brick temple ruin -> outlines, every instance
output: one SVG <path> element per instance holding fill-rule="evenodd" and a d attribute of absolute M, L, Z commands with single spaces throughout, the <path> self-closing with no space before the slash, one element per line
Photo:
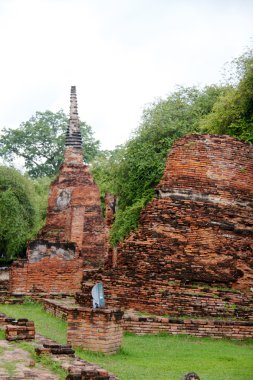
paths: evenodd
<path fill-rule="evenodd" d="M 46 223 L 36 239 L 28 244 L 26 260 L 19 260 L 13 264 L 11 271 L 11 291 L 23 293 L 63 293 L 74 294 L 78 305 L 74 311 L 49 300 L 44 302 L 46 308 L 70 320 L 70 336 L 79 335 L 71 330 L 71 326 L 83 325 L 87 308 L 92 308 L 91 287 L 100 281 L 104 284 L 106 305 L 117 313 L 118 308 L 126 311 L 123 323 L 125 329 L 138 333 L 166 331 L 170 333 L 187 333 L 199 336 L 226 336 L 240 339 L 253 336 L 253 302 L 252 298 L 253 282 L 253 146 L 228 136 L 214 135 L 188 135 L 176 141 L 169 154 L 163 176 L 156 189 L 154 198 L 142 211 L 138 228 L 124 241 L 108 252 L 107 234 L 114 219 L 115 197 L 108 195 L 106 199 L 106 219 L 102 217 L 99 192 L 89 172 L 88 166 L 83 163 L 82 145 L 78 118 L 75 88 L 72 88 L 69 126 L 66 137 L 64 161 L 58 178 L 51 184 Z M 127 314 L 128 309 L 144 313 L 150 313 L 154 317 L 132 317 Z M 168 315 L 172 317 L 165 321 L 155 316 Z M 116 321 L 115 332 L 119 329 L 117 318 L 110 318 Z M 189 320 L 184 318 L 201 318 Z"/>
<path fill-rule="evenodd" d="M 98 280 L 103 281 L 105 288 L 105 295 L 108 304 L 159 315 L 167 314 L 176 316 L 185 315 L 195 316 L 232 317 L 239 316 L 249 318 L 253 310 L 252 295 L 253 275 L 253 146 L 228 136 L 208 135 L 195 135 L 186 136 L 176 141 L 169 155 L 163 177 L 156 188 L 156 196 L 142 211 L 139 226 L 129 237 L 116 248 L 108 270 L 96 274 L 87 272 L 82 287 L 82 292 L 77 293 L 77 300 L 82 304 L 86 303 L 90 285 Z"/>
<path fill-rule="evenodd" d="M 89 171 L 88 165 L 84 164 L 81 134 L 77 108 L 76 88 L 71 86 L 70 111 L 69 123 L 66 135 L 64 157 L 64 161 L 60 168 L 58 178 L 50 185 L 46 223 L 35 240 L 29 242 L 27 249 L 27 258 L 14 263 L 11 270 L 11 281 L 10 286 L 12 292 L 44 292 L 48 293 L 59 292 L 73 294 L 79 290 L 83 274 L 83 270 L 92 269 L 103 266 L 106 248 L 106 237 L 105 228 L 100 201 L 100 193 Z"/>

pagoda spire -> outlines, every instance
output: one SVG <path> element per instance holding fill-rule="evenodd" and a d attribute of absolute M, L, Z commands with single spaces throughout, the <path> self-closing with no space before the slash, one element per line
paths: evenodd
<path fill-rule="evenodd" d="M 80 123 L 78 115 L 77 102 L 76 88 L 75 86 L 71 86 L 70 103 L 70 111 L 69 122 L 66 134 L 65 143 L 65 147 L 71 147 L 79 149 L 82 149 L 82 139 L 80 129 Z"/>

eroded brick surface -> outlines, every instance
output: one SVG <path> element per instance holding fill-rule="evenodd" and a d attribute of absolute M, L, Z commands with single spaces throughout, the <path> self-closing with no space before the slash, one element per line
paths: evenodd
<path fill-rule="evenodd" d="M 60 170 L 60 175 L 51 186 L 48 204 L 48 209 L 46 222 L 45 226 L 40 233 L 39 237 L 49 241 L 72 242 L 76 244 L 76 251 L 84 260 L 85 267 L 95 267 L 103 264 L 105 253 L 105 233 L 104 224 L 100 202 L 100 194 L 98 188 L 89 172 L 88 166 L 78 162 L 79 156 L 82 155 L 81 151 L 73 152 L 77 148 L 67 147 L 65 153 L 65 160 L 63 165 Z M 76 153 L 77 158 L 75 163 L 74 158 Z"/>
<path fill-rule="evenodd" d="M 24 293 L 29 292 L 40 293 L 44 292 L 48 293 L 65 292 L 69 294 L 73 294 L 79 290 L 83 274 L 82 268 L 83 264 L 83 260 L 80 257 L 72 260 L 63 260 L 57 257 L 49 258 L 51 257 L 46 257 L 37 262 L 18 261 L 13 264 L 11 270 L 11 277 L 10 286 L 12 292 Z"/>
<path fill-rule="evenodd" d="M 141 277 L 160 279 L 179 279 L 183 281 L 201 281 L 207 283 L 219 283 L 240 288 L 250 288 L 253 284 L 253 195 L 252 191 L 253 179 L 253 148 L 249 145 L 227 136 L 192 135 L 183 138 L 176 142 L 169 156 L 163 178 L 157 188 L 158 197 L 151 202 L 142 213 L 139 229 L 124 242 L 118 251 L 118 266 L 124 268 L 129 275 L 133 272 Z"/>
<path fill-rule="evenodd" d="M 236 317 L 244 314 L 246 316 L 252 312 L 252 299 L 250 291 L 253 285 L 253 149 L 251 145 L 227 136 L 205 135 L 189 135 L 177 141 L 174 145 L 168 158 L 164 174 L 156 190 L 157 195 L 142 212 L 139 227 L 128 239 L 118 246 L 115 252 L 114 267 L 100 275 L 89 274 L 83 284 L 82 292 L 76 296 L 81 305 L 87 302 L 87 288 L 97 280 L 104 282 L 107 304 L 143 311 L 153 312 L 157 314 L 194 315 L 228 315 Z M 226 294 L 217 291 L 218 288 L 235 289 L 243 290 L 236 296 L 233 292 Z M 194 290 L 193 284 L 204 285 Z"/>

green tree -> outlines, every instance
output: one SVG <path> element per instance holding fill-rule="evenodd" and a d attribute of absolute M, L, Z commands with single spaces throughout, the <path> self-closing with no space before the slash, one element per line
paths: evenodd
<path fill-rule="evenodd" d="M 138 221 L 141 209 L 152 197 L 154 193 L 154 188 L 158 183 L 163 173 L 166 160 L 169 151 L 174 141 L 178 138 L 190 132 L 199 132 L 198 123 L 203 116 L 211 111 L 214 103 L 223 91 L 222 87 L 214 86 L 210 86 L 203 89 L 181 87 L 165 99 L 159 99 L 144 110 L 142 122 L 131 138 L 125 145 L 118 148 L 116 153 L 111 153 L 108 159 L 103 158 L 103 165 L 99 168 L 94 168 L 94 175 L 99 183 L 103 182 L 103 186 L 104 190 L 111 191 L 118 196 L 118 208 L 114 225 L 111 232 L 111 242 L 115 244 L 129 234 L 130 231 L 138 225 Z"/>
<path fill-rule="evenodd" d="M 50 184 L 54 181 L 54 177 L 40 177 L 32 180 L 32 181 L 34 188 L 36 200 L 36 208 L 39 218 L 38 217 L 38 222 L 36 225 L 36 231 L 37 231 L 44 225 L 48 203 L 48 196 Z"/>
<path fill-rule="evenodd" d="M 217 100 L 213 107 L 212 112 L 205 116 L 200 122 L 200 128 L 204 131 L 210 133 L 225 134 L 230 135 L 249 142 L 253 143 L 253 51 L 252 49 L 232 62 L 232 66 L 231 70 L 234 74 L 232 78 L 230 86 L 228 86 L 226 90 Z"/>
<path fill-rule="evenodd" d="M 180 88 L 169 96 L 164 101 L 160 99 L 144 110 L 143 115 L 143 121 L 132 137 L 127 143 L 125 148 L 125 152 L 118 168 L 117 181 L 117 192 L 119 195 L 119 205 L 121 209 L 131 205 L 136 201 L 141 199 L 146 194 L 150 199 L 150 192 L 158 183 L 163 173 L 166 160 L 169 151 L 174 141 L 187 133 L 199 131 L 198 124 L 199 119 L 204 115 L 210 112 L 215 101 L 220 94 L 222 89 L 216 86 L 210 86 L 201 90 L 196 88 Z"/>
<path fill-rule="evenodd" d="M 96 181 L 99 186 L 102 197 L 108 192 L 113 194 L 117 194 L 117 180 L 115 176 L 118 174 L 118 168 L 121 162 L 124 158 L 124 150 L 125 152 L 124 146 L 118 146 L 113 150 L 100 151 L 96 157 L 91 163 L 90 168 L 93 175 Z"/>
<path fill-rule="evenodd" d="M 61 111 L 54 113 L 49 110 L 44 112 L 38 112 L 27 121 L 21 124 L 18 129 L 4 128 L 0 138 L 0 156 L 8 163 L 13 164 L 18 158 L 23 158 L 25 167 L 27 172 L 31 177 L 52 176 L 56 174 L 63 159 L 65 135 L 68 123 L 67 116 Z M 99 141 L 95 140 L 93 135 L 92 128 L 84 122 L 80 122 L 80 127 L 83 139 L 84 158 L 88 163 L 95 157 L 99 150 Z"/>
<path fill-rule="evenodd" d="M 35 232 L 37 226 L 39 225 L 41 218 L 39 211 L 36 207 L 39 198 L 35 190 L 33 182 L 14 169 L 2 166 L 0 166 L 0 256 L 2 257 L 13 258 L 24 252 L 27 240 L 32 237 Z"/>

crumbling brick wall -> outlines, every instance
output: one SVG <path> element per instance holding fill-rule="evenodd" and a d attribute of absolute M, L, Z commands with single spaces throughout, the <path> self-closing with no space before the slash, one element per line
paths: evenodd
<path fill-rule="evenodd" d="M 10 291 L 23 293 L 32 292 L 41 292 L 52 293 L 57 292 L 73 294 L 80 290 L 83 273 L 83 260 L 76 255 L 74 243 L 53 243 L 43 240 L 37 240 L 32 242 L 29 246 L 27 254 L 28 258 L 25 260 L 19 260 L 13 263 L 10 274 Z"/>
<path fill-rule="evenodd" d="M 200 135 L 187 135 L 176 142 L 169 155 L 163 177 L 156 189 L 156 197 L 146 206 L 141 215 L 139 228 L 117 247 L 117 266 L 103 274 L 105 293 L 110 302 L 151 312 L 170 312 L 173 308 L 173 304 L 182 305 L 186 302 L 188 308 L 192 302 L 189 296 L 185 302 L 180 296 L 180 285 L 177 297 L 171 297 L 171 285 L 175 282 L 181 284 L 182 290 L 186 284 L 200 283 L 212 287 L 222 287 L 240 289 L 248 291 L 253 287 L 253 146 L 228 136 Z M 194 301 L 193 307 L 199 308 L 198 303 Z M 83 283 L 83 295 L 85 292 L 85 283 Z M 82 302 L 81 294 L 78 299 Z"/>
<path fill-rule="evenodd" d="M 210 135 L 189 135 L 176 142 L 169 156 L 163 178 L 157 188 L 157 198 L 150 202 L 143 212 L 141 217 L 139 229 L 130 236 L 121 246 L 118 250 L 118 266 L 125 269 L 125 274 L 131 276 L 132 271 L 141 278 L 169 280 L 178 279 L 185 281 L 201 281 L 207 283 L 219 283 L 240 288 L 248 288 L 253 286 L 253 149 L 250 145 L 230 137 Z"/>

